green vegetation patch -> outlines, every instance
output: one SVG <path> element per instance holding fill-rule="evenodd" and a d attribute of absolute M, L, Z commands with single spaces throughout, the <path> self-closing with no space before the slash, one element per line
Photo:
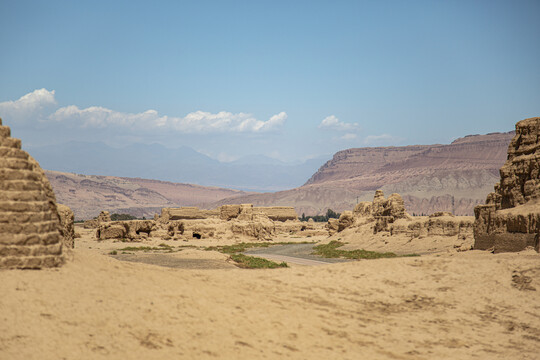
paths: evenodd
<path fill-rule="evenodd" d="M 233 244 L 235 245 L 216 246 L 206 247 L 205 250 L 208 251 L 216 251 L 227 254 L 233 254 L 245 252 L 247 249 L 254 248 L 266 248 L 272 246 L 281 245 L 304 244 L 309 244 L 314 242 L 279 242 L 273 243 L 275 242 L 253 243 L 246 243 L 242 242 L 243 243 Z"/>
<path fill-rule="evenodd" d="M 112 221 L 123 221 L 134 220 L 138 219 L 136 217 L 129 214 L 124 214 L 112 213 L 114 214 L 110 215 Z"/>
<path fill-rule="evenodd" d="M 239 244 L 220 246 L 216 246 L 206 247 L 205 250 L 208 251 L 216 251 L 227 254 L 233 254 L 240 253 L 245 251 L 249 248 L 264 247 L 268 247 L 273 244 L 267 243 L 239 243 Z"/>
<path fill-rule="evenodd" d="M 172 246 L 163 243 L 158 245 L 158 247 L 142 246 L 136 247 L 130 246 L 123 248 L 117 250 L 120 251 L 142 251 L 146 252 L 153 251 L 164 251 L 168 252 L 181 251 L 181 249 L 177 249 L 175 250 Z"/>
<path fill-rule="evenodd" d="M 316 222 L 328 222 L 328 220 L 332 218 L 336 219 L 340 219 L 339 218 L 341 214 L 336 212 L 331 209 L 328 209 L 325 215 L 307 216 L 303 213 L 301 218 L 300 216 L 299 220 L 302 221 L 309 221 L 307 220 L 312 219 Z"/>
<path fill-rule="evenodd" d="M 231 259 L 236 262 L 239 267 L 243 268 L 252 269 L 275 268 L 288 267 L 286 262 L 277 263 L 266 259 L 252 256 L 248 256 L 243 254 L 232 254 Z"/>
<path fill-rule="evenodd" d="M 301 244 L 312 244 L 313 242 L 266 242 L 262 243 L 241 243 L 232 245 L 218 246 L 206 247 L 205 251 L 217 251 L 222 253 L 229 254 L 231 259 L 236 262 L 238 267 L 251 269 L 264 268 L 271 268 L 288 267 L 286 262 L 277 263 L 266 259 L 253 256 L 248 256 L 241 253 L 251 248 L 266 248 L 271 246 Z"/>
<path fill-rule="evenodd" d="M 320 245 L 314 247 L 313 255 L 319 255 L 326 258 L 336 258 L 357 259 L 355 260 L 364 259 L 394 258 L 399 256 L 394 253 L 390 252 L 381 253 L 373 251 L 369 251 L 361 249 L 357 250 L 344 250 L 338 249 L 347 243 L 334 240 L 329 243 Z M 417 256 L 419 255 L 413 254 L 403 255 L 406 256 Z"/>

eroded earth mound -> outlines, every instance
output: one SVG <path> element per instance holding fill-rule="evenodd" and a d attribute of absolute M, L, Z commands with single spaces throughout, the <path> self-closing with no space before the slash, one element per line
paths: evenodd
<path fill-rule="evenodd" d="M 500 182 L 495 185 L 495 191 L 489 194 L 485 204 L 475 207 L 475 222 L 474 231 L 475 241 L 474 248 L 484 250 L 490 249 L 496 252 L 520 251 L 530 246 L 539 251 L 540 213 L 540 116 L 523 120 L 516 124 L 516 133 L 508 148 L 508 159 L 500 170 Z"/>
<path fill-rule="evenodd" d="M 357 204 L 353 211 L 346 211 L 342 213 L 339 219 L 330 219 L 327 226 L 331 236 L 328 240 L 341 240 L 348 243 L 343 249 L 363 249 L 375 251 L 391 251 L 399 253 L 429 253 L 445 251 L 464 251 L 472 249 L 473 239 L 473 226 L 474 218 L 465 216 L 455 216 L 449 212 L 437 212 L 429 216 L 411 216 L 405 211 L 404 202 L 401 196 L 395 193 L 386 198 L 382 190 L 377 190 L 372 202 L 361 202 Z"/>

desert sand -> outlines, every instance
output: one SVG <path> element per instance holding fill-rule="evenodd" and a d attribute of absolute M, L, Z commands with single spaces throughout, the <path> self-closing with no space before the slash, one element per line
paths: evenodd
<path fill-rule="evenodd" d="M 377 191 L 372 202 L 364 202 L 328 222 L 325 230 L 313 223 L 299 223 L 292 208 L 257 208 L 247 204 L 231 206 L 208 212 L 193 208 L 163 209 L 161 218 L 113 223 L 106 212 L 93 222 L 72 226 L 73 212 L 56 204 L 50 185 L 37 164 L 20 147 L 20 142 L 10 139 L 8 127 L 0 127 L 8 156 L 4 162 L 4 220 L 0 264 L 11 270 L 0 270 L 0 359 L 9 359 L 359 359 L 540 359 L 540 254 L 532 247 L 512 248 L 521 252 L 497 253 L 497 240 L 490 251 L 470 250 L 478 241 L 471 236 L 483 229 L 481 219 L 458 217 L 442 212 L 426 217 L 412 217 L 405 211 L 403 198 L 397 193 L 385 198 L 383 191 Z M 345 241 L 345 249 L 366 249 L 405 254 L 416 253 L 421 256 L 352 261 L 314 266 L 293 265 L 287 268 L 256 270 L 238 268 L 228 255 L 206 248 L 248 241 L 264 243 Z M 537 218 L 540 185 L 521 165 L 536 158 L 520 156 L 500 175 L 513 174 L 514 182 L 502 181 L 488 197 L 489 214 L 507 211 L 505 196 L 511 195 L 513 199 Z M 530 124 L 540 134 L 540 118 L 518 122 L 516 146 L 530 143 L 519 140 L 532 131 L 519 131 Z M 501 236 L 512 237 L 515 221 L 508 221 Z M 527 223 L 528 237 L 535 235 L 537 220 Z M 31 183 L 34 192 L 23 190 Z"/>
<path fill-rule="evenodd" d="M 313 267 L 303 266 L 271 270 L 250 270 L 237 268 L 228 262 L 226 255 L 189 247 L 169 256 L 181 259 L 209 260 L 223 264 L 220 269 L 173 268 L 118 260 L 106 254 L 112 249 L 132 244 L 92 240 L 91 230 L 77 228 L 81 235 L 63 267 L 36 271 L 22 270 L 0 271 L 0 359 L 271 359 L 276 358 L 309 359 L 538 359 L 540 344 L 540 255 L 532 250 L 515 253 L 492 254 L 484 251 L 444 252 L 418 257 L 358 261 Z"/>

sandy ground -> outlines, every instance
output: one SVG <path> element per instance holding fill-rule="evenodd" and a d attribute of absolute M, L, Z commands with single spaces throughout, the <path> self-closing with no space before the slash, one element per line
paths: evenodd
<path fill-rule="evenodd" d="M 346 243 L 341 249 L 348 250 L 361 249 L 380 252 L 393 252 L 399 255 L 412 254 L 417 254 L 421 255 L 447 253 L 454 253 L 460 251 L 472 249 L 474 242 L 474 237 L 472 228 L 463 236 L 458 235 L 452 236 L 428 235 L 429 236 L 412 237 L 406 234 L 397 234 L 391 235 L 387 230 L 373 235 L 373 223 L 368 222 L 363 225 L 348 228 L 329 237 L 320 242 L 327 243 L 333 240 L 337 240 Z M 471 217 L 454 217 L 455 221 L 462 221 L 462 219 L 475 219 Z M 414 217 L 416 221 L 422 220 L 427 221 L 428 217 Z M 409 222 L 403 220 L 399 220 L 395 223 L 401 223 L 406 226 Z"/>
<path fill-rule="evenodd" d="M 78 245 L 63 268 L 34 271 L 0 271 L 0 359 L 277 359 L 540 359 L 540 255 L 533 251 L 498 255 L 477 251 L 443 253 L 418 257 L 359 261 L 313 267 L 303 266 L 270 270 L 247 270 L 228 265 L 218 269 L 174 268 L 118 260 L 105 254 L 114 246 L 147 245 L 106 242 L 101 244 L 78 238 Z M 226 255 L 187 248 L 169 255 L 175 258 L 208 260 L 227 265 Z"/>

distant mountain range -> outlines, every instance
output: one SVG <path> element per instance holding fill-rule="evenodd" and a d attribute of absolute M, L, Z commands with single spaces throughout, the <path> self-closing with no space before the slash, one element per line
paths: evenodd
<path fill-rule="evenodd" d="M 232 199 L 223 199 L 210 206 L 234 203 L 252 203 L 259 206 L 280 205 L 294 206 L 299 214 L 313 215 L 323 213 L 329 208 L 339 212 L 352 209 L 358 201 L 372 200 L 375 190 L 382 189 L 387 196 L 395 191 L 403 196 L 407 211 L 412 214 L 430 214 L 436 211 L 450 211 L 458 215 L 473 215 L 474 206 L 485 201 L 487 195 L 499 179 L 499 170 L 506 160 L 508 145 L 515 132 L 482 135 L 473 135 L 458 139 L 448 145 L 421 145 L 398 147 L 353 148 L 338 152 L 315 173 L 311 177 L 303 186 L 289 190 L 265 194 L 248 194 Z"/>
<path fill-rule="evenodd" d="M 430 214 L 436 211 L 450 211 L 458 215 L 472 215 L 474 206 L 483 202 L 499 178 L 499 170 L 506 160 L 508 146 L 514 132 L 466 136 L 446 145 L 421 145 L 398 147 L 355 148 L 340 151 L 317 170 L 316 160 L 296 165 L 284 164 L 272 158 L 248 157 L 232 163 L 221 163 L 189 148 L 170 150 L 158 145 L 144 145 L 115 149 L 102 144 L 70 143 L 64 145 L 30 150 L 44 168 L 79 173 L 113 174 L 117 177 L 68 174 L 55 171 L 46 171 L 59 201 L 71 207 L 79 219 L 95 216 L 102 210 L 128 213 L 138 216 L 151 216 L 163 207 L 196 205 L 205 208 L 214 208 L 223 204 L 250 203 L 260 206 L 294 206 L 298 214 L 314 215 L 324 213 L 329 208 L 339 212 L 352 209 L 358 201 L 372 200 L 375 190 L 382 189 L 386 195 L 396 192 L 403 196 L 407 211 L 412 214 Z M 272 193 L 254 193 L 200 185 L 224 184 L 228 187 L 268 190 L 299 183 L 304 185 Z M 140 177 L 198 183 L 198 185 L 141 179 Z"/>
<path fill-rule="evenodd" d="M 251 191 L 275 191 L 293 188 L 302 185 L 330 156 L 309 160 L 302 163 L 291 164 L 260 155 L 251 155 L 229 163 L 220 162 L 185 146 L 175 149 L 170 149 L 158 144 L 138 144 L 120 148 L 114 148 L 102 143 L 78 142 L 69 142 L 65 144 L 26 148 L 38 161 L 42 168 L 56 171 L 89 175 L 96 174 L 109 176 L 157 179 L 164 181 L 199 184 L 205 186 L 213 186 Z"/>
<path fill-rule="evenodd" d="M 103 209 L 112 213 L 127 213 L 139 217 L 151 218 L 164 207 L 194 206 L 203 203 L 210 203 L 223 199 L 248 194 L 242 191 L 196 185 L 135 178 L 127 178 L 107 176 L 84 175 L 45 170 L 46 175 L 52 185 L 58 202 L 69 206 L 74 211 L 76 220 L 87 219 L 97 216 Z"/>

